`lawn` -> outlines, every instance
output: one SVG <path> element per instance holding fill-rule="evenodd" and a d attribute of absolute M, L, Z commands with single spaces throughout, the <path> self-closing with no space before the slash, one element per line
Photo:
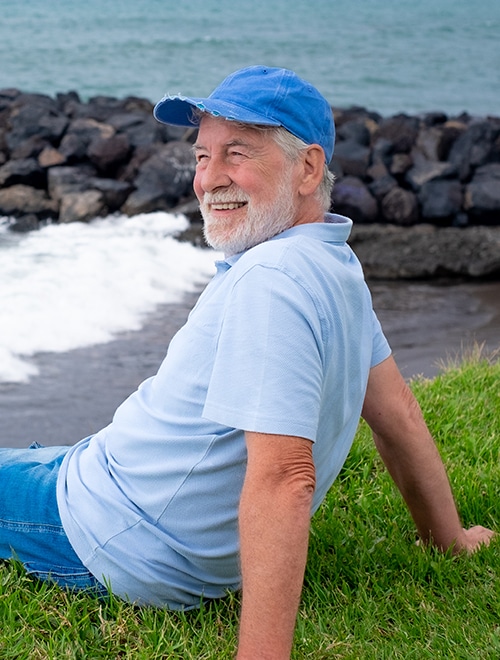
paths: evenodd
<path fill-rule="evenodd" d="M 296 659 L 417 660 L 500 659 L 500 544 L 498 539 L 475 555 L 454 557 L 418 546 L 413 522 L 375 451 L 368 428 L 362 422 L 346 465 L 312 522 L 309 559 L 292 657 Z M 237 633 L 239 601 L 237 594 L 188 613 L 171 613 L 152 608 L 136 608 L 112 597 L 104 603 L 84 594 L 68 594 L 51 585 L 35 582 L 16 564 L 0 565 L 0 659 L 160 659 L 228 659 L 233 657 Z M 482 524 L 497 530 L 500 510 L 500 360 L 480 355 L 480 349 L 457 364 L 448 364 L 442 374 L 431 380 L 416 379 L 411 383 L 446 464 L 464 525 Z"/>

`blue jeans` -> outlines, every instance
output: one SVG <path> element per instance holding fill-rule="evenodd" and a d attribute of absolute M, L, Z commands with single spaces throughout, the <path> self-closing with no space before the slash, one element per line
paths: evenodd
<path fill-rule="evenodd" d="M 63 529 L 56 500 L 56 483 L 60 465 L 69 447 L 42 447 L 36 443 L 27 449 L 0 449 L 0 559 L 18 559 L 25 567 L 28 573 L 40 579 L 55 582 L 66 588 L 91 591 L 103 596 L 107 591 L 84 566 L 74 551 Z"/>

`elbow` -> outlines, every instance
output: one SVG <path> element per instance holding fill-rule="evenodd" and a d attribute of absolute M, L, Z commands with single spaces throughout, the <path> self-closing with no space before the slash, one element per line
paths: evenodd
<path fill-rule="evenodd" d="M 312 503 L 313 498 L 315 493 L 316 483 L 315 478 L 303 478 L 298 484 L 294 484 L 292 491 L 295 495 L 298 500 L 304 502 L 309 508 Z"/>
<path fill-rule="evenodd" d="M 280 486 L 287 495 L 294 503 L 296 507 L 300 508 L 304 507 L 309 511 L 311 507 L 316 487 L 316 479 L 314 465 L 309 464 L 301 469 L 288 474 L 284 474 L 280 480 Z"/>
<path fill-rule="evenodd" d="M 271 502 L 288 502 L 297 507 L 304 505 L 310 508 L 316 488 L 316 474 L 311 441 L 302 438 L 286 436 L 271 436 L 263 434 L 248 434 L 247 441 L 248 455 L 247 468 L 244 486 L 244 493 L 254 498 L 265 497 Z"/>
<path fill-rule="evenodd" d="M 260 483 L 261 488 L 268 491 L 271 497 L 274 502 L 285 501 L 298 510 L 305 509 L 310 510 L 316 487 L 316 480 L 315 467 L 312 460 L 300 461 L 295 460 L 289 462 L 285 461 L 270 471 L 266 477 Z"/>

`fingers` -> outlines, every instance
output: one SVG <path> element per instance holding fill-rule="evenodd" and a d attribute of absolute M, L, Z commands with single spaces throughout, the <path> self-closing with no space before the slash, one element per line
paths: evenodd
<path fill-rule="evenodd" d="M 495 532 L 482 526 L 475 526 L 468 529 L 464 529 L 465 539 L 464 546 L 460 549 L 471 553 L 476 551 L 483 545 L 488 546 L 495 534 Z"/>
<path fill-rule="evenodd" d="M 481 548 L 481 546 L 488 546 L 493 538 L 497 535 L 495 532 L 482 526 L 474 526 L 468 529 L 463 528 L 463 534 L 451 547 L 453 554 L 459 554 L 463 552 L 472 554 Z M 427 543 L 417 539 L 416 545 L 422 547 L 427 546 Z"/>

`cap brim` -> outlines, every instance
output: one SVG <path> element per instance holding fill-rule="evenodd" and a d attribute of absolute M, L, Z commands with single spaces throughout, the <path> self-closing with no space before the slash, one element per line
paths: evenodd
<path fill-rule="evenodd" d="M 192 112 L 195 108 L 203 112 L 207 112 L 213 116 L 251 124 L 275 126 L 282 125 L 278 122 L 263 115 L 234 104 L 212 98 L 189 98 L 181 96 L 166 96 L 156 104 L 153 114 L 156 119 L 162 123 L 190 127 L 198 124 Z"/>
<path fill-rule="evenodd" d="M 188 99 L 180 96 L 172 97 L 166 96 L 157 103 L 153 112 L 155 118 L 159 121 L 163 123 L 187 127 L 195 125 L 193 118 L 193 108 L 196 107 L 198 101 L 203 99 Z"/>

